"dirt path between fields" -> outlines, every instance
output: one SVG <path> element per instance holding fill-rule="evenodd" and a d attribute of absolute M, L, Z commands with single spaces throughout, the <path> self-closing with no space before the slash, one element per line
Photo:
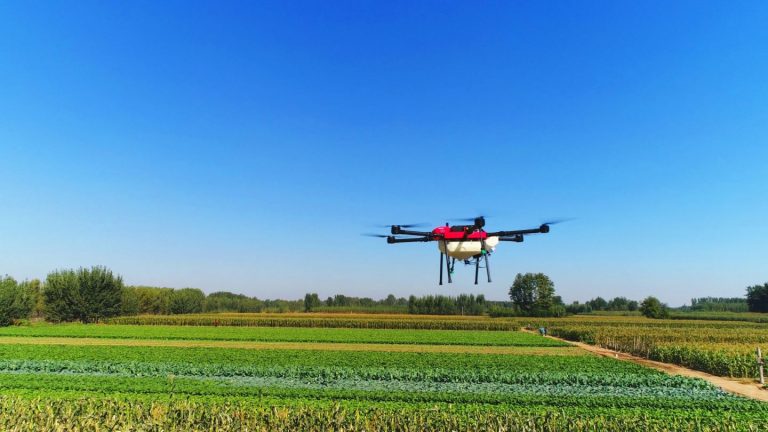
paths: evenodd
<path fill-rule="evenodd" d="M 549 338 L 569 343 L 590 352 L 603 356 L 631 362 L 662 371 L 672 375 L 679 375 L 703 379 L 731 393 L 763 401 L 768 401 L 768 390 L 762 388 L 759 383 L 743 380 L 721 377 L 676 365 L 651 360 L 620 352 L 596 346 L 583 343 L 570 341 L 552 336 L 545 336 Z"/>

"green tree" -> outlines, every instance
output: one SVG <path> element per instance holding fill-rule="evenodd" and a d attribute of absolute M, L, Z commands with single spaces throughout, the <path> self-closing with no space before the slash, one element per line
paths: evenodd
<path fill-rule="evenodd" d="M 81 268 L 77 270 L 77 274 L 80 298 L 79 319 L 84 323 L 94 322 L 101 318 L 120 315 L 123 286 L 122 278 L 115 275 L 105 267 L 101 266 L 94 266 L 89 269 L 85 268 Z"/>
<path fill-rule="evenodd" d="M 747 303 L 750 312 L 768 312 L 768 283 L 760 285 L 751 286 L 747 288 Z"/>
<path fill-rule="evenodd" d="M 113 275 L 111 271 L 102 266 L 94 266 L 89 269 L 81 268 L 77 270 L 65 270 L 52 272 L 47 276 L 44 292 L 46 318 L 52 321 L 72 321 L 79 320 L 86 323 L 96 321 L 100 318 L 114 316 L 120 314 L 121 306 L 123 285 L 121 277 Z"/>
<path fill-rule="evenodd" d="M 641 313 L 645 316 L 649 318 L 667 318 L 669 314 L 667 306 L 659 301 L 660 300 L 652 296 L 649 296 L 641 302 L 639 309 Z"/>
<path fill-rule="evenodd" d="M 389 294 L 385 300 L 384 299 L 384 304 L 391 306 L 393 306 L 397 304 L 397 299 L 393 294 Z"/>
<path fill-rule="evenodd" d="M 8 276 L 0 277 L 0 326 L 7 326 L 17 319 L 27 317 L 29 313 L 29 310 L 24 311 L 23 302 L 21 298 L 23 292 L 16 280 Z"/>
<path fill-rule="evenodd" d="M 509 296 L 516 308 L 525 315 L 548 315 L 554 303 L 554 295 L 555 291 L 554 284 L 549 277 L 542 273 L 530 273 L 522 274 L 518 273 L 512 286 L 509 291 Z"/>
<path fill-rule="evenodd" d="M 140 301 L 139 296 L 137 290 L 127 287 L 122 290 L 121 315 L 138 315 L 140 312 Z"/>
<path fill-rule="evenodd" d="M 211 293 L 206 297 L 204 305 L 204 312 L 261 312 L 264 303 L 256 298 L 252 298 L 241 294 L 236 294 L 224 291 Z"/>
<path fill-rule="evenodd" d="M 183 288 L 185 289 L 173 290 L 170 299 L 170 313 L 177 314 L 198 313 L 202 312 L 205 298 L 205 294 L 200 289 L 192 288 Z"/>
<path fill-rule="evenodd" d="M 134 292 L 138 300 L 138 314 L 171 314 L 170 306 L 171 300 L 174 290 L 171 288 L 165 288 L 145 286 L 132 286 L 125 289 Z"/>
<path fill-rule="evenodd" d="M 321 306 L 321 301 L 317 293 L 306 293 L 304 300 L 304 312 L 310 312 L 315 308 Z"/>
<path fill-rule="evenodd" d="M 48 274 L 46 280 L 43 293 L 44 299 L 44 314 L 47 320 L 55 322 L 70 321 L 74 321 L 78 319 L 79 315 L 78 310 L 81 302 L 79 288 L 78 278 L 75 270 L 58 270 Z"/>
<path fill-rule="evenodd" d="M 595 298 L 586 302 L 586 304 L 592 309 L 590 310 L 599 311 L 605 310 L 608 306 L 608 302 L 604 299 L 599 296 Z"/>
<path fill-rule="evenodd" d="M 26 308 L 30 309 L 26 316 L 43 317 L 44 306 L 43 289 L 42 282 L 38 279 L 31 279 L 33 280 L 23 282 L 18 285 L 24 290 L 23 296 Z"/>

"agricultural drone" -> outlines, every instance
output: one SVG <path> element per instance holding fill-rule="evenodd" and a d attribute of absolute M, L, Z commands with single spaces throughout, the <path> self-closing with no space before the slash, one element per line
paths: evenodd
<path fill-rule="evenodd" d="M 488 232 L 484 230 L 485 222 L 484 215 L 472 218 L 458 220 L 464 222 L 472 222 L 472 225 L 449 225 L 439 226 L 430 231 L 416 231 L 410 229 L 424 224 L 412 224 L 390 225 L 391 235 L 373 234 L 363 234 L 368 236 L 386 238 L 388 244 L 437 241 L 440 254 L 440 269 L 439 284 L 443 285 L 443 261 L 445 256 L 445 269 L 447 273 L 448 283 L 452 283 L 451 276 L 454 272 L 455 263 L 457 259 L 462 261 L 467 265 L 475 264 L 475 284 L 478 284 L 479 270 L 483 259 L 488 282 L 491 282 L 489 263 L 489 255 L 493 252 L 500 241 L 519 242 L 524 242 L 524 236 L 529 234 L 548 233 L 551 225 L 564 221 L 560 220 L 542 223 L 538 228 L 520 230 Z M 410 237 L 395 237 L 399 235 Z"/>

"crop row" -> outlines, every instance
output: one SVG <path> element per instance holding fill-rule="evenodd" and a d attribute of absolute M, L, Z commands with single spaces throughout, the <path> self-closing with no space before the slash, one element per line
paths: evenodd
<path fill-rule="evenodd" d="M 350 343 L 446 345 L 499 346 L 568 346 L 561 342 L 518 331 L 506 331 L 429 330 L 395 329 L 390 330 L 335 328 L 311 328 L 231 327 L 107 325 L 65 324 L 67 325 L 45 325 L 17 326 L 0 328 L 0 336 L 67 337 L 109 338 L 130 339 L 199 340 L 255 341 L 274 342 Z"/>
<path fill-rule="evenodd" d="M 754 351 L 756 347 L 766 344 L 768 340 L 768 328 L 754 328 L 750 325 L 727 325 L 731 323 L 717 323 L 711 326 L 702 324 L 677 326 L 673 324 L 661 325 L 652 325 L 620 324 L 615 321 L 601 324 L 595 321 L 588 323 L 574 323 L 549 321 L 548 325 L 549 333 L 565 339 L 583 342 L 648 358 L 654 360 L 676 364 L 721 376 L 736 377 L 755 377 L 758 372 Z"/>
<path fill-rule="evenodd" d="M 512 385 L 574 385 L 598 387 L 617 386 L 628 388 L 659 387 L 680 388 L 691 390 L 708 390 L 708 385 L 704 381 L 687 379 L 677 376 L 669 376 L 661 373 L 641 374 L 610 372 L 546 371 L 531 372 L 510 370 L 474 370 L 466 371 L 449 369 L 358 368 L 331 366 L 300 367 L 292 366 L 257 366 L 243 365 L 239 366 L 212 364 L 83 361 L 48 360 L 0 360 L 0 372 L 27 373 L 112 375 L 131 377 L 166 377 L 171 375 L 214 378 L 231 377 L 235 383 L 246 377 L 268 377 L 290 379 L 326 386 L 344 380 L 392 381 L 426 383 L 490 383 Z"/>
<path fill-rule="evenodd" d="M 582 431 L 605 430 L 640 431 L 682 430 L 695 431 L 725 430 L 730 431 L 759 431 L 768 418 L 765 414 L 735 413 L 724 410 L 631 410 L 619 409 L 595 410 L 587 409 L 565 410 L 537 407 L 511 410 L 507 407 L 455 407 L 451 405 L 434 405 L 429 408 L 410 404 L 355 404 L 318 402 L 309 400 L 269 400 L 256 404 L 240 401 L 216 401 L 182 400 L 152 401 L 121 398 L 83 397 L 76 399 L 29 398 L 17 396 L 1 396 L 0 401 L 0 430 L 82 430 L 183 431 L 235 430 L 244 431 L 288 430 L 317 431 L 325 430 L 458 431 L 492 430 L 497 431 Z"/>
<path fill-rule="evenodd" d="M 538 356 L 495 354 L 391 352 L 298 350 L 256 350 L 221 348 L 164 347 L 84 346 L 73 347 L 62 345 L 6 345 L 0 345 L 0 358 L 3 362 L 16 361 L 86 361 L 117 365 L 130 364 L 181 364 L 202 369 L 209 368 L 231 370 L 238 368 L 321 368 L 326 367 L 358 369 L 396 369 L 428 373 L 435 370 L 453 371 L 468 375 L 484 373 L 529 373 L 537 372 L 554 374 L 561 373 L 629 373 L 639 375 L 664 375 L 658 372 L 633 364 L 596 356 Z"/>
<path fill-rule="evenodd" d="M 642 343 L 646 340 L 650 343 L 667 342 L 675 343 L 680 342 L 695 342 L 715 344 L 730 343 L 758 343 L 768 341 L 768 327 L 763 326 L 757 329 L 738 327 L 719 327 L 700 325 L 695 327 L 670 325 L 662 326 L 623 325 L 614 323 L 602 325 L 594 325 L 574 324 L 566 322 L 549 322 L 549 329 L 569 338 L 571 334 L 582 339 L 583 341 L 591 343 L 612 338 L 617 339 L 632 339 Z"/>
<path fill-rule="evenodd" d="M 696 384 L 690 385 L 682 380 L 659 380 L 643 386 L 623 386 L 620 379 L 612 385 L 601 384 L 587 376 L 581 376 L 582 383 L 569 383 L 568 379 L 559 382 L 506 384 L 497 382 L 480 383 L 388 380 L 374 380 L 356 377 L 348 378 L 308 379 L 304 377 L 199 377 L 168 375 L 135 377 L 101 372 L 91 375 L 66 371 L 55 374 L 29 371 L 0 374 L 0 389 L 104 391 L 148 394 L 203 395 L 250 397 L 278 396 L 283 397 L 311 397 L 319 399 L 389 401 L 518 404 L 524 405 L 629 407 L 636 406 L 706 408 L 728 407 L 735 410 L 745 407 L 744 400 L 735 398 L 714 387 Z M 759 409 L 768 410 L 768 405 L 762 404 Z M 753 411 L 755 407 L 749 405 L 748 409 Z"/>
<path fill-rule="evenodd" d="M 381 317 L 377 315 L 358 317 L 337 317 L 291 316 L 283 317 L 271 315 L 267 316 L 260 316 L 251 314 L 246 316 L 222 315 L 175 315 L 167 316 L 159 315 L 137 316 L 128 316 L 105 319 L 101 322 L 109 324 L 209 326 L 287 327 L 334 328 L 406 329 L 445 330 L 475 330 L 506 331 L 519 329 L 517 322 L 508 320 L 488 319 L 471 320 L 463 319 L 410 319 Z"/>

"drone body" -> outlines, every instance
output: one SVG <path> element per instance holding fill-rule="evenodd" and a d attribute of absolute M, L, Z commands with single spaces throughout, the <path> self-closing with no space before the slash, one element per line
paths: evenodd
<path fill-rule="evenodd" d="M 489 263 L 489 256 L 501 241 L 522 242 L 525 235 L 539 233 L 548 233 L 551 225 L 558 221 L 545 223 L 538 228 L 522 230 L 488 232 L 484 230 L 485 218 L 481 216 L 468 220 L 474 223 L 470 225 L 452 225 L 439 226 L 430 231 L 415 231 L 407 229 L 416 225 L 391 225 L 391 235 L 385 235 L 369 234 L 373 236 L 386 238 L 388 244 L 436 241 L 440 252 L 440 274 L 439 285 L 443 283 L 443 261 L 445 257 L 445 268 L 448 274 L 448 282 L 451 283 L 456 259 L 461 260 L 466 264 L 471 264 L 474 259 L 475 271 L 475 284 L 477 284 L 481 260 L 484 261 L 488 282 L 491 282 Z M 409 237 L 396 237 L 397 235 L 407 236 Z"/>

